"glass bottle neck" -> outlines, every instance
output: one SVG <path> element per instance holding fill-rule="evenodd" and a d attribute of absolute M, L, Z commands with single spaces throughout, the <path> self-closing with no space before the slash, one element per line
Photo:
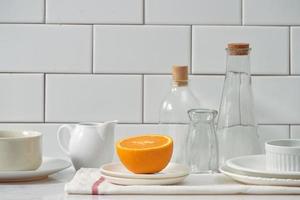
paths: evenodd
<path fill-rule="evenodd" d="M 250 75 L 250 63 L 249 54 L 245 55 L 233 55 L 227 54 L 227 67 L 226 72 L 228 73 L 230 72 L 245 73 Z"/>
<path fill-rule="evenodd" d="M 188 88 L 188 81 L 183 82 L 173 81 L 172 82 L 172 88 L 176 88 L 181 89 Z"/>
<path fill-rule="evenodd" d="M 209 124 L 214 123 L 215 117 L 216 117 L 218 112 L 216 110 L 204 109 L 192 109 L 188 111 L 189 117 L 192 123 L 197 124 Z"/>

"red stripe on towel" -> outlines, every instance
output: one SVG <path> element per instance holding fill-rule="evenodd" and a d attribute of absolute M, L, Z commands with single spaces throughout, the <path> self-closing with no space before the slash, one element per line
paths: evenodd
<path fill-rule="evenodd" d="M 99 194 L 98 189 L 99 185 L 105 180 L 105 178 L 101 176 L 92 186 L 92 195 L 98 195 Z"/>

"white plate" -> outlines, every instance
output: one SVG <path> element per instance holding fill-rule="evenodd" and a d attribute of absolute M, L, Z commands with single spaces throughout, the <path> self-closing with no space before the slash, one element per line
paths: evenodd
<path fill-rule="evenodd" d="M 287 179 L 271 178 L 261 177 L 249 176 L 241 174 L 240 173 L 240 172 L 233 169 L 228 166 L 224 165 L 219 170 L 224 174 L 239 182 L 247 184 L 260 185 L 265 185 L 284 186 L 300 186 L 300 180 L 294 179 Z"/>
<path fill-rule="evenodd" d="M 106 164 L 101 167 L 101 173 L 108 176 L 121 178 L 140 179 L 158 179 L 171 178 L 175 178 L 185 176 L 189 174 L 189 170 L 186 166 L 174 163 L 169 163 L 168 165 L 165 169 L 158 173 L 154 174 L 135 174 L 126 169 L 123 164 L 119 163 L 108 163 L 110 164 Z"/>
<path fill-rule="evenodd" d="M 187 176 L 188 175 L 184 176 L 172 178 L 154 179 L 143 179 L 131 178 L 133 179 L 127 178 L 122 178 L 103 175 L 104 178 L 109 182 L 114 184 L 125 185 L 169 185 L 178 183 L 184 180 Z"/>
<path fill-rule="evenodd" d="M 245 175 L 271 178 L 290 179 L 300 179 L 300 172 L 283 172 L 271 171 L 266 169 L 265 156 L 266 155 L 252 155 L 250 156 L 244 156 L 231 159 L 226 162 L 226 165 L 233 169 L 243 172 Z"/>
<path fill-rule="evenodd" d="M 48 177 L 48 175 L 50 175 L 67 168 L 71 166 L 71 163 L 65 160 L 56 158 L 44 157 L 43 156 L 43 161 L 41 165 L 37 170 L 31 171 L 0 171 L 0 182 L 7 182 L 24 181 L 28 181 L 39 180 Z"/>

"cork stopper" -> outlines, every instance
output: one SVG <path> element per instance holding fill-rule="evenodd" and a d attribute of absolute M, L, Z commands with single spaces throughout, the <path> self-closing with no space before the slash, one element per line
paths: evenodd
<path fill-rule="evenodd" d="M 173 81 L 177 86 L 184 86 L 188 84 L 188 66 L 184 66 L 174 65 L 172 69 L 172 73 Z"/>
<path fill-rule="evenodd" d="M 248 55 L 250 50 L 249 45 L 250 47 L 249 43 L 229 43 L 227 48 L 229 53 L 229 55 Z"/>

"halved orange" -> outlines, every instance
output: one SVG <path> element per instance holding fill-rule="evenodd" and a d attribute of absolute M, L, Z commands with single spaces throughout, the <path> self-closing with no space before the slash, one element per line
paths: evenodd
<path fill-rule="evenodd" d="M 143 135 L 131 137 L 121 140 L 117 142 L 116 147 L 117 153 L 121 161 L 127 169 L 134 173 L 141 174 L 157 173 L 166 167 L 170 160 L 172 155 L 173 149 L 173 142 L 172 138 L 164 135 L 152 134 Z"/>

